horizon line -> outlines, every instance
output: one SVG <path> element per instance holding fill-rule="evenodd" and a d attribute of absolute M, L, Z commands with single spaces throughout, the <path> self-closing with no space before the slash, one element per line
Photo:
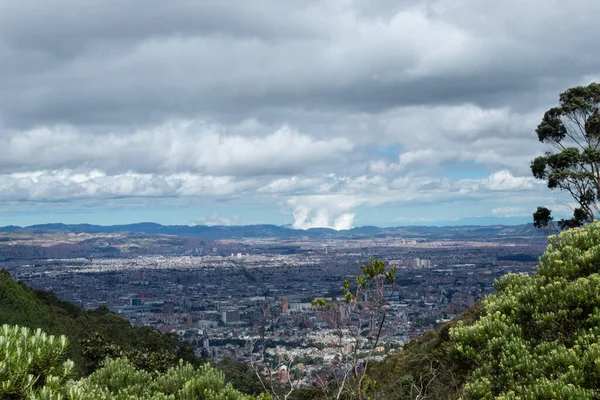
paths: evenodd
<path fill-rule="evenodd" d="M 387 226 L 369 225 L 363 225 L 357 226 L 347 229 L 336 229 L 331 227 L 327 227 L 293 228 L 292 224 L 277 225 L 272 223 L 240 224 L 223 225 L 217 224 L 165 224 L 149 221 L 144 221 L 121 224 L 110 224 L 106 225 L 87 223 L 69 223 L 57 222 L 36 224 L 23 226 L 19 225 L 10 225 L 0 226 L 0 230 L 7 228 L 17 228 L 21 229 L 38 228 L 53 225 L 76 226 L 92 226 L 110 228 L 108 227 L 128 226 L 150 224 L 165 227 L 186 227 L 191 228 L 195 227 L 218 228 L 254 227 L 261 226 L 270 226 L 298 231 L 307 231 L 317 229 L 325 229 L 339 232 L 350 231 L 354 229 L 366 228 L 389 229 L 405 227 L 451 228 L 454 227 L 487 227 L 500 226 L 513 227 L 527 225 L 533 225 L 533 222 L 513 223 L 491 223 L 480 225 L 472 223 L 467 223 L 459 224 L 461 220 L 457 220 L 455 225 L 449 224 L 443 224 L 450 221 L 444 221 L 439 225 L 412 224 Z M 488 217 L 470 217 L 463 220 L 470 220 L 476 218 L 490 218 Z M 495 217 L 501 220 L 502 217 Z"/>

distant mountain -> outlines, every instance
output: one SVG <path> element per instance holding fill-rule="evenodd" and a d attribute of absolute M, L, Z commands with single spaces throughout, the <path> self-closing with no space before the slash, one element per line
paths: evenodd
<path fill-rule="evenodd" d="M 297 237 L 330 238 L 400 237 L 419 237 L 435 239 L 502 237 L 544 237 L 545 233 L 534 228 L 532 224 L 512 225 L 498 225 L 484 226 L 470 225 L 437 227 L 433 226 L 409 226 L 382 228 L 371 226 L 356 227 L 349 230 L 337 230 L 326 228 L 313 228 L 305 230 L 293 229 L 289 227 L 273 225 L 250 225 L 246 226 L 164 225 L 148 222 L 131 224 L 103 226 L 99 225 L 83 224 L 68 225 L 60 223 L 36 225 L 24 227 L 10 226 L 0 227 L 0 231 L 22 233 L 66 232 L 81 233 L 131 233 L 160 234 L 199 237 L 215 240 L 220 239 L 243 238 L 279 238 L 283 239 Z"/>

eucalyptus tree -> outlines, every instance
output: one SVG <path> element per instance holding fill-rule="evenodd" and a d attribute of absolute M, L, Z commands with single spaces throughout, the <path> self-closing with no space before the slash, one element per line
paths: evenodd
<path fill-rule="evenodd" d="M 547 110 L 536 130 L 539 141 L 550 146 L 543 156 L 535 158 L 530 165 L 534 178 L 545 180 L 549 189 L 567 192 L 575 202 L 572 217 L 558 221 L 557 227 L 562 230 L 583 225 L 598 219 L 600 212 L 599 204 L 600 192 L 600 83 L 591 83 L 590 85 L 571 88 L 560 94 L 560 105 Z M 545 207 L 538 207 L 534 214 L 534 225 L 539 228 L 555 227 L 551 210 Z"/>

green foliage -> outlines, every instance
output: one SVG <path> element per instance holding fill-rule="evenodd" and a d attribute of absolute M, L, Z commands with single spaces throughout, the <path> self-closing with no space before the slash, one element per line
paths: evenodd
<path fill-rule="evenodd" d="M 100 333 L 95 333 L 82 340 L 83 359 L 87 361 L 86 369 L 90 371 L 94 371 L 99 368 L 102 362 L 107 358 L 128 358 L 135 367 L 144 371 L 153 372 L 155 371 L 164 372 L 169 368 L 177 363 L 176 355 L 172 352 L 162 349 L 155 351 L 149 351 L 145 349 L 135 349 L 127 351 L 115 344 L 104 339 Z"/>
<path fill-rule="evenodd" d="M 384 260 L 377 260 L 371 256 L 369 265 L 360 265 L 361 274 L 356 274 L 354 284 L 348 279 L 344 279 L 342 288 L 347 305 L 342 308 L 339 304 L 329 303 L 324 299 L 320 298 L 312 300 L 312 306 L 317 310 L 321 310 L 321 316 L 335 331 L 341 344 L 344 334 L 351 339 L 350 351 L 342 350 L 339 356 L 339 371 L 334 373 L 335 382 L 329 382 L 326 389 L 337 398 L 346 397 L 360 399 L 368 399 L 377 387 L 377 381 L 367 374 L 372 358 L 375 354 L 387 316 L 389 303 L 395 291 L 395 277 L 396 269 L 395 265 L 386 270 L 386 264 Z"/>
<path fill-rule="evenodd" d="M 325 398 L 328 398 L 326 393 L 322 390 L 312 386 L 305 386 L 307 387 L 302 387 L 292 392 L 288 398 L 288 400 L 317 400 Z"/>
<path fill-rule="evenodd" d="M 264 391 L 264 389 L 262 385 L 250 363 L 240 361 L 230 358 L 224 358 L 211 364 L 224 373 L 226 382 L 231 383 L 232 386 L 244 393 L 252 395 L 258 395 Z"/>
<path fill-rule="evenodd" d="M 405 344 L 403 350 L 395 354 L 389 355 L 381 362 L 373 365 L 369 368 L 368 376 L 377 381 L 377 387 L 372 398 L 401 400 L 426 399 L 455 399 L 459 397 L 467 375 L 470 369 L 470 365 L 455 357 L 454 350 L 454 344 L 449 335 L 449 330 L 459 322 L 464 325 L 470 325 L 479 318 L 480 306 L 476 306 L 464 312 L 453 320 L 436 328 L 435 330 L 426 332 L 423 336 Z"/>
<path fill-rule="evenodd" d="M 0 330 L 0 399 L 24 399 L 29 395 L 37 392 L 42 388 L 57 388 L 64 384 L 70 376 L 74 366 L 72 361 L 63 359 L 68 346 L 68 342 L 65 336 L 57 337 L 44 333 L 39 329 L 34 332 L 27 327 L 12 326 L 4 324 Z"/>
<path fill-rule="evenodd" d="M 546 181 L 548 189 L 568 192 L 578 205 L 574 210 L 572 218 L 560 220 L 557 224 L 561 230 L 581 226 L 596 219 L 600 211 L 598 204 L 600 189 L 600 84 L 593 83 L 585 87 L 581 86 L 569 89 L 560 95 L 560 106 L 551 109 L 546 112 L 536 131 L 540 142 L 550 145 L 554 148 L 531 162 L 531 170 L 534 177 Z M 534 214 L 534 226 L 545 227 L 552 225 L 551 211 L 544 207 L 539 207 Z"/>
<path fill-rule="evenodd" d="M 34 332 L 24 327 L 4 325 L 0 331 L 0 399 L 29 400 L 148 400 L 153 399 L 186 400 L 198 399 L 209 400 L 250 400 L 254 398 L 243 394 L 225 382 L 223 373 L 206 364 L 196 368 L 181 360 L 178 365 L 161 372 L 157 371 L 153 373 L 138 369 L 128 358 L 107 359 L 103 362 L 103 366 L 89 376 L 78 381 L 69 380 L 74 365 L 72 361 L 64 359 L 68 345 L 65 335 L 58 338 L 38 330 Z"/>
<path fill-rule="evenodd" d="M 107 360 L 103 367 L 89 376 L 71 386 L 71 391 L 76 392 L 77 398 L 84 398 L 92 400 L 106 400 L 110 399 L 121 400 L 140 400 L 161 399 L 184 400 L 231 400 L 254 399 L 251 397 L 243 394 L 225 382 L 223 373 L 214 369 L 208 364 L 196 368 L 182 361 L 176 367 L 172 367 L 163 373 L 153 374 L 137 369 L 127 358 L 112 360 Z"/>
<path fill-rule="evenodd" d="M 600 223 L 592 223 L 583 228 L 565 231 L 550 239 L 550 244 L 540 260 L 537 273 L 532 276 L 520 274 L 509 274 L 496 281 L 497 294 L 489 296 L 484 300 L 482 317 L 471 326 L 459 325 L 451 330 L 451 335 L 456 342 L 455 349 L 458 358 L 473 366 L 464 391 L 465 399 L 477 399 L 495 397 L 509 399 L 550 399 L 554 398 L 575 399 L 591 399 L 600 397 Z"/>
<path fill-rule="evenodd" d="M 345 279 L 342 287 L 346 301 L 349 303 L 368 292 L 373 290 L 373 286 L 377 286 L 378 283 L 393 285 L 395 280 L 396 265 L 392 266 L 387 272 L 386 269 L 384 260 L 377 260 L 371 256 L 369 265 L 362 265 L 360 266 L 362 273 L 355 276 L 355 284 L 354 289 L 349 279 Z M 315 299 L 313 302 L 313 306 L 324 306 L 323 299 Z"/>

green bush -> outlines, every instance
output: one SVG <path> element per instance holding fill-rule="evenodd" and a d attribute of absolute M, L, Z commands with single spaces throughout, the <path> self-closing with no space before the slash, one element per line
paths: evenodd
<path fill-rule="evenodd" d="M 48 335 L 40 330 L 33 331 L 25 327 L 3 325 L 0 330 L 0 399 L 23 399 L 30 395 L 39 392 L 42 388 L 57 389 L 62 387 L 70 376 L 74 366 L 73 361 L 63 359 L 68 343 L 65 336 L 56 337 Z"/>
<path fill-rule="evenodd" d="M 177 366 L 169 368 L 164 372 L 150 372 L 138 368 L 127 358 L 106 359 L 101 367 L 89 376 L 77 381 L 69 379 L 74 366 L 73 362 L 64 358 L 69 344 L 65 336 L 55 337 L 38 330 L 34 332 L 24 327 L 4 325 L 0 331 L 0 399 L 57 400 L 167 400 L 251 400 L 255 398 L 243 394 L 225 382 L 223 373 L 214 369 L 207 364 L 197 368 L 181 360 Z"/>
<path fill-rule="evenodd" d="M 473 366 L 464 389 L 464 398 L 469 399 L 497 398 L 504 399 L 591 399 L 600 397 L 600 223 L 594 223 L 580 229 L 571 229 L 550 238 L 550 245 L 540 259 L 536 274 L 529 276 L 521 274 L 508 274 L 495 282 L 496 294 L 488 296 L 483 302 L 482 317 L 471 326 L 458 325 L 450 331 L 455 343 L 455 350 L 458 356 Z"/>

